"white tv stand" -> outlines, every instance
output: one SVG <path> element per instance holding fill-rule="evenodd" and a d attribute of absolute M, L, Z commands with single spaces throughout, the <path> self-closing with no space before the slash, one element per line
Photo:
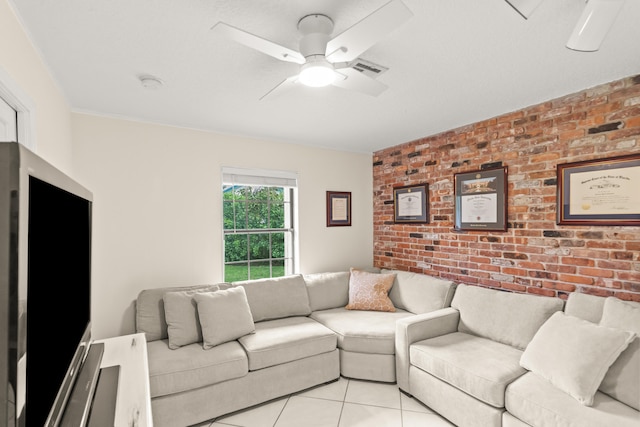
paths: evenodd
<path fill-rule="evenodd" d="M 127 427 L 131 426 L 140 427 L 153 427 L 150 398 L 148 363 L 145 336 L 143 333 L 134 334 L 94 341 L 94 343 L 104 343 L 104 350 L 100 366 L 101 369 L 115 366 L 119 366 L 116 397 L 114 427 Z"/>

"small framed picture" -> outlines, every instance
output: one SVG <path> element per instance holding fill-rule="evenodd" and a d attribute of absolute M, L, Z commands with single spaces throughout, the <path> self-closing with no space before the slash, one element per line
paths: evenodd
<path fill-rule="evenodd" d="M 496 168 L 455 174 L 454 178 L 455 206 L 455 230 L 482 230 L 507 231 L 507 167 Z"/>
<path fill-rule="evenodd" d="M 424 184 L 396 187 L 393 189 L 394 197 L 394 223 L 429 223 L 428 198 L 428 184 Z"/>
<path fill-rule="evenodd" d="M 640 198 L 637 192 L 640 188 L 640 154 L 563 164 L 557 165 L 557 186 L 558 192 L 557 223 L 561 225 L 640 225 Z"/>
<path fill-rule="evenodd" d="M 326 191 L 326 227 L 341 226 L 351 226 L 351 192 Z"/>

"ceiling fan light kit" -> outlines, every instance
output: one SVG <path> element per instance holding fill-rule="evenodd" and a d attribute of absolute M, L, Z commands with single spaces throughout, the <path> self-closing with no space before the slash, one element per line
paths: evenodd
<path fill-rule="evenodd" d="M 302 66 L 301 71 L 298 77 L 301 83 L 310 87 L 324 87 L 333 83 L 336 77 L 336 74 L 333 67 L 324 57 L 324 55 L 318 55 L 318 58 L 314 59 L 307 58 L 307 62 Z"/>
<path fill-rule="evenodd" d="M 334 27 L 333 22 L 329 17 L 319 14 L 314 14 L 303 17 L 298 23 L 298 29 L 303 36 L 300 41 L 300 52 L 305 58 L 306 62 L 302 65 L 298 80 L 303 84 L 310 87 L 322 87 L 330 85 L 334 81 L 336 76 L 333 65 L 326 58 L 325 53 L 327 44 L 330 39 L 330 35 Z"/>
<path fill-rule="evenodd" d="M 597 51 L 605 37 L 611 28 L 624 3 L 624 0 L 586 0 L 586 5 L 566 45 L 567 48 L 578 51 L 588 52 Z M 516 11 L 526 19 L 530 16 L 537 7 L 543 0 L 506 0 Z"/>

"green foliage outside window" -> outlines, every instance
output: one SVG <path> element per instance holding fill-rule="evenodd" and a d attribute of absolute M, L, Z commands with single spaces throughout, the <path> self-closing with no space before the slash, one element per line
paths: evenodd
<path fill-rule="evenodd" d="M 279 259 L 285 258 L 285 232 L 280 230 L 285 228 L 285 209 L 288 209 L 288 203 L 285 203 L 285 189 L 280 187 L 230 186 L 223 188 L 223 219 L 225 234 L 225 280 L 230 281 L 284 275 L 284 261 Z"/>

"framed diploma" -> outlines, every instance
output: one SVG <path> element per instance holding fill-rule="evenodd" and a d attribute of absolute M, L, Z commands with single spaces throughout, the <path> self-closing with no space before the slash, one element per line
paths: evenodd
<path fill-rule="evenodd" d="M 640 153 L 631 155 L 557 165 L 557 197 L 558 201 L 557 212 L 557 223 L 563 225 L 640 225 L 640 198 L 636 192 L 640 190 Z"/>
<path fill-rule="evenodd" d="M 326 191 L 326 227 L 339 226 L 351 226 L 351 192 L 346 192 Z"/>
<path fill-rule="evenodd" d="M 396 187 L 393 189 L 394 197 L 394 223 L 429 223 L 428 202 L 428 184 L 420 184 L 418 185 Z"/>
<path fill-rule="evenodd" d="M 454 178 L 455 206 L 455 230 L 482 230 L 507 231 L 507 208 L 506 204 L 507 182 L 507 167 L 496 168 L 455 174 Z"/>

